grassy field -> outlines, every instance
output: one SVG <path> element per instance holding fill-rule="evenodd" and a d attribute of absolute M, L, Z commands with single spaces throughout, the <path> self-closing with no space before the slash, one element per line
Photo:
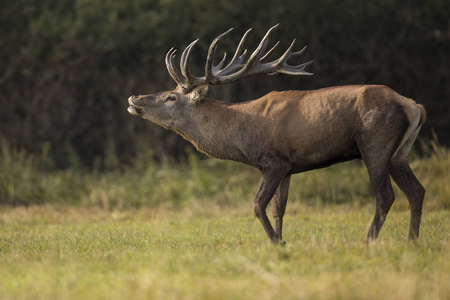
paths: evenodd
<path fill-rule="evenodd" d="M 395 207 L 389 216 L 377 242 L 369 246 L 363 242 L 374 209 L 369 206 L 330 205 L 321 207 L 303 206 L 294 203 L 287 212 L 285 232 L 286 246 L 272 246 L 268 241 L 259 223 L 251 213 L 251 205 L 225 209 L 214 207 L 187 207 L 178 211 L 163 209 L 132 209 L 109 212 L 102 209 L 76 207 L 36 206 L 28 208 L 2 208 L 0 218 L 0 299 L 450 299 L 450 213 L 446 210 L 425 211 L 420 241 L 413 243 L 406 241 L 410 212 Z"/>
<path fill-rule="evenodd" d="M 274 246 L 269 243 L 260 223 L 253 215 L 252 201 L 258 180 L 258 171 L 239 164 L 190 156 L 187 162 L 177 165 L 172 163 L 154 164 L 144 154 L 120 170 L 104 172 L 71 168 L 65 171 L 53 169 L 45 153 L 38 157 L 3 148 L 0 157 L 0 206 L 0 299 L 340 299 L 450 299 L 450 150 L 435 145 L 425 157 L 412 159 L 412 168 L 427 190 L 420 239 L 416 242 L 408 242 L 409 210 L 407 201 L 396 187 L 396 200 L 376 243 L 368 245 L 364 242 L 374 211 L 373 199 L 364 165 L 358 161 L 293 176 L 284 229 L 285 246 Z"/>

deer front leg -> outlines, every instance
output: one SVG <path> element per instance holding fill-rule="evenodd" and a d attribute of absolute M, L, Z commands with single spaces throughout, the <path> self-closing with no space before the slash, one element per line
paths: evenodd
<path fill-rule="evenodd" d="M 275 226 L 275 231 L 278 236 L 281 243 L 285 243 L 282 240 L 282 235 L 283 215 L 284 217 L 286 207 L 291 175 L 286 175 L 281 182 L 272 200 L 272 212 L 274 220 Z"/>
<path fill-rule="evenodd" d="M 268 204 L 274 195 L 280 183 L 286 174 L 285 172 L 275 171 L 272 170 L 268 172 L 263 172 L 260 180 L 258 190 L 254 200 L 254 211 L 256 215 L 262 224 L 265 231 L 271 242 L 276 244 L 281 242 L 281 236 L 278 235 L 273 228 L 267 216 L 266 212 L 266 208 Z M 281 232 L 281 226 L 280 228 L 280 234 Z"/>

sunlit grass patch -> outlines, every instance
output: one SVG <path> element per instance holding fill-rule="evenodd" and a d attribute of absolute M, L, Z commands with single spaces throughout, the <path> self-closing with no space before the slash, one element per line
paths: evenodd
<path fill-rule="evenodd" d="M 47 299 L 51 298 L 80 299 L 154 299 L 259 299 L 272 298 L 295 299 L 428 299 L 447 299 L 450 295 L 448 283 L 450 271 L 450 216 L 447 210 L 428 211 L 424 214 L 420 240 L 414 243 L 407 242 L 406 237 L 409 213 L 405 211 L 391 211 L 376 243 L 368 245 L 364 242 L 366 231 L 373 215 L 373 207 L 337 205 L 321 207 L 300 205 L 294 203 L 288 211 L 285 223 L 285 247 L 273 246 L 268 242 L 259 222 L 252 213 L 238 212 L 232 208 L 213 211 L 209 214 L 192 214 L 187 207 L 176 212 L 172 209 L 135 209 L 110 212 L 96 208 L 56 208 L 52 206 L 23 208 L 2 208 L 0 218 L 0 266 L 2 273 L 0 284 L 1 299 Z"/>

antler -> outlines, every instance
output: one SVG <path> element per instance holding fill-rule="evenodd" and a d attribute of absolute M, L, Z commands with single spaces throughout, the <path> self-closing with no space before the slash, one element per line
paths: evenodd
<path fill-rule="evenodd" d="M 176 49 L 171 48 L 167 54 L 165 59 L 167 68 L 171 76 L 184 93 L 188 93 L 198 86 L 203 85 L 216 85 L 230 83 L 246 77 L 258 74 L 270 74 L 281 73 L 291 75 L 313 75 L 303 69 L 313 62 L 311 61 L 295 66 L 290 65 L 286 62 L 292 57 L 301 55 L 305 51 L 306 46 L 301 50 L 297 52 L 292 52 L 295 43 L 295 39 L 281 57 L 273 61 L 265 63 L 264 62 L 278 45 L 278 41 L 269 51 L 265 52 L 267 48 L 270 34 L 280 24 L 278 24 L 269 29 L 254 52 L 250 56 L 248 60 L 244 63 L 247 50 L 242 51 L 245 40 L 251 29 L 247 30 L 243 36 L 230 62 L 224 68 L 226 57 L 226 53 L 217 66 L 213 64 L 215 53 L 219 40 L 233 29 L 232 28 L 215 38 L 210 45 L 206 61 L 204 77 L 197 77 L 192 75 L 188 67 L 188 63 L 191 51 L 198 39 L 189 44 L 183 52 L 180 61 L 180 65 L 181 73 L 174 65 L 174 60 Z"/>

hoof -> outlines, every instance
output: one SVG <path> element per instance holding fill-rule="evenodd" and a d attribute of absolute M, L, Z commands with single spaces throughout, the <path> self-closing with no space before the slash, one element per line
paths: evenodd
<path fill-rule="evenodd" d="M 284 246 L 286 245 L 286 242 L 282 240 L 271 240 L 271 242 L 273 245 L 277 245 Z"/>

